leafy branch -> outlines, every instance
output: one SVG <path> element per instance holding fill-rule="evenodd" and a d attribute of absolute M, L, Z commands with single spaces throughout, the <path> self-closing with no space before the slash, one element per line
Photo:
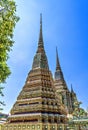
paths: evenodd
<path fill-rule="evenodd" d="M 0 0 L 0 86 L 3 83 L 5 83 L 7 78 L 11 73 L 10 69 L 7 63 L 7 61 L 9 57 L 9 53 L 12 49 L 13 43 L 14 45 L 13 36 L 14 28 L 15 28 L 17 21 L 18 23 L 19 17 L 16 16 L 16 5 L 14 0 Z M 4 96 L 2 92 L 2 87 L 0 87 L 0 96 Z M 0 101 L 0 106 L 3 105 L 5 105 L 3 104 L 5 103 Z"/>

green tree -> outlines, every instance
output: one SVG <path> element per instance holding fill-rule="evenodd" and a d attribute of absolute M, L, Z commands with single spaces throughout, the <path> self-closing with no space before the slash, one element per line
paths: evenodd
<path fill-rule="evenodd" d="M 19 19 L 19 17 L 17 17 L 16 12 L 16 4 L 14 0 L 0 0 L 0 96 L 3 96 L 1 84 L 6 82 L 6 78 L 11 74 L 11 72 L 8 65 L 7 66 L 7 61 L 9 57 L 9 52 L 10 52 L 12 47 L 14 43 L 13 38 L 13 33 L 15 26 Z M 4 102 L 0 102 L 0 107 L 3 103 Z"/>

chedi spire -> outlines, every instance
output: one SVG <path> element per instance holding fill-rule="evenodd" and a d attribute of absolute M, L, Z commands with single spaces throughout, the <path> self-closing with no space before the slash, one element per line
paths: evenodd
<path fill-rule="evenodd" d="M 62 70 L 61 69 L 59 60 L 57 46 L 56 49 L 56 71 L 58 70 Z"/>
<path fill-rule="evenodd" d="M 34 57 L 32 68 L 33 69 L 41 68 L 44 69 L 49 69 L 47 57 L 44 49 L 43 35 L 42 32 L 42 14 L 40 14 L 40 29 L 39 38 L 37 51 L 35 56 Z"/>
<path fill-rule="evenodd" d="M 39 35 L 38 48 L 37 53 L 41 53 L 41 51 L 44 51 L 44 45 L 43 40 L 42 27 L 42 14 L 40 14 L 40 31 Z"/>

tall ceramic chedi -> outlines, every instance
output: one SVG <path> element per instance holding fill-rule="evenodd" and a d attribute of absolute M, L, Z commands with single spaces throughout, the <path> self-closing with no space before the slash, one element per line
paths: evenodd
<path fill-rule="evenodd" d="M 60 95 L 60 98 L 62 103 L 65 107 L 65 109 L 66 109 L 68 114 L 71 114 L 73 112 L 72 105 L 71 97 L 71 93 L 68 88 L 65 80 L 64 77 L 60 64 L 59 59 L 57 48 L 56 49 L 56 67 L 55 74 L 55 78 L 54 87 L 55 85 L 57 95 Z"/>
<path fill-rule="evenodd" d="M 66 112 L 63 106 L 61 106 L 61 102 L 57 96 L 56 95 L 53 78 L 50 69 L 49 71 L 49 67 L 46 55 L 44 48 L 44 45 L 42 31 L 42 15 L 40 15 L 40 32 L 39 36 L 38 47 L 35 56 L 34 56 L 32 68 L 30 72 L 29 73 L 24 86 L 19 94 L 16 101 L 11 110 L 11 114 L 8 118 L 6 123 L 4 126 L 3 130 L 55 130 L 59 129 L 60 125 L 65 124 L 67 119 L 66 116 Z"/>
<path fill-rule="evenodd" d="M 79 108 L 79 105 L 80 103 L 77 98 L 76 94 L 73 90 L 72 85 L 71 86 L 71 92 L 69 89 L 64 78 L 64 77 L 60 64 L 58 53 L 57 48 L 56 49 L 56 67 L 54 79 L 54 84 L 56 91 L 56 93 L 59 97 L 62 105 L 64 105 L 66 112 L 67 110 L 67 115 L 71 114 L 72 115 L 75 109 L 75 108 Z"/>

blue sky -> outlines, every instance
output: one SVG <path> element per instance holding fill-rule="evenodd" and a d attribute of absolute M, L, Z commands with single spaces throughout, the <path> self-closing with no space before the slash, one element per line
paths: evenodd
<path fill-rule="evenodd" d="M 43 17 L 43 34 L 45 50 L 48 58 L 49 66 L 49 67 L 54 75 L 56 63 L 56 51 L 56 46 L 58 47 L 58 51 L 60 60 L 60 62 L 64 75 L 66 81 L 69 88 L 69 90 L 72 83 L 73 85 L 74 90 L 76 93 L 79 101 L 82 101 L 83 104 L 81 106 L 86 109 L 88 106 L 88 4 L 87 0 L 34 0 L 24 1 L 20 0 L 16 0 L 17 8 L 17 13 L 20 18 L 20 20 L 17 24 L 14 32 L 14 36 L 15 44 L 14 44 L 12 52 L 10 52 L 10 59 L 8 60 L 8 64 L 10 67 L 12 73 L 7 80 L 7 83 L 3 86 L 5 86 L 4 93 L 5 95 L 3 99 L 5 101 L 6 105 L 3 112 L 8 113 L 10 112 L 10 110 L 15 102 L 18 95 L 25 83 L 26 78 L 28 73 L 31 69 L 33 58 L 36 52 L 39 34 L 39 27 L 40 13 L 42 13 Z"/>

